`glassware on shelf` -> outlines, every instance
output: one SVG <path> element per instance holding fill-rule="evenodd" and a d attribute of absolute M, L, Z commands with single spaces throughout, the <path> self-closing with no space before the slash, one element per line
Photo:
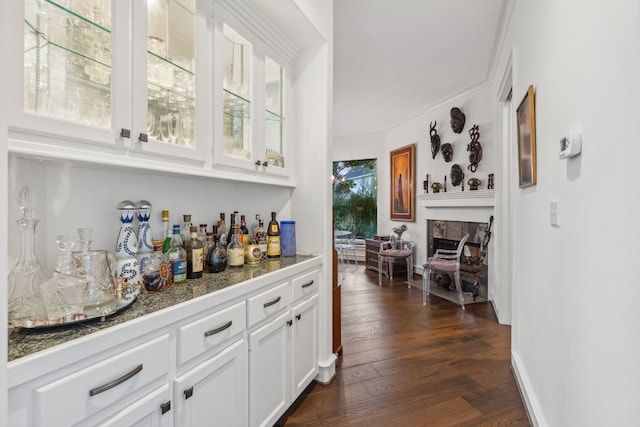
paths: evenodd
<path fill-rule="evenodd" d="M 117 303 L 116 294 L 116 286 L 114 276 L 114 270 L 116 263 L 115 257 L 109 252 L 105 250 L 87 250 L 85 251 L 77 251 L 72 253 L 76 268 L 76 274 L 81 274 L 87 277 L 87 286 L 85 294 L 85 311 L 90 310 L 97 313 L 109 313 L 113 311 Z"/>
<path fill-rule="evenodd" d="M 174 112 L 168 113 L 168 118 L 169 136 L 170 142 L 175 144 L 177 141 L 180 128 L 179 123 L 180 118 L 178 114 Z"/>
<path fill-rule="evenodd" d="M 38 222 L 33 215 L 35 207 L 35 198 L 29 186 L 24 186 L 19 194 L 18 201 L 23 217 L 16 221 L 20 228 L 21 236 L 21 250 L 19 260 L 10 272 L 8 278 L 8 317 L 10 323 L 17 320 L 42 319 L 46 316 L 45 309 L 42 298 L 40 286 L 52 277 L 44 269 L 37 258 L 35 252 L 35 230 Z"/>

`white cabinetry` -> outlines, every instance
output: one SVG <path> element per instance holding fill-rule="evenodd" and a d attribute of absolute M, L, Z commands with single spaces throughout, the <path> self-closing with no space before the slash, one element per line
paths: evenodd
<path fill-rule="evenodd" d="M 318 373 L 318 278 L 323 258 L 317 257 L 275 272 L 274 276 L 244 282 L 164 310 L 140 317 L 9 363 L 9 423 L 12 427 L 62 425 L 104 425 L 197 426 L 215 424 L 232 426 L 273 425 Z"/>
<path fill-rule="evenodd" d="M 319 271 L 315 270 L 292 280 L 291 289 L 285 289 L 298 299 L 293 306 L 287 305 L 288 297 L 285 299 L 282 285 L 255 297 L 249 304 L 249 314 L 253 304 L 254 310 L 264 315 L 254 317 L 254 321 L 248 324 L 258 326 L 249 332 L 249 351 L 250 355 L 249 388 L 250 426 L 268 426 L 273 425 L 318 373 L 318 349 L 317 345 L 318 329 L 318 277 Z M 265 310 L 275 306 L 269 316 Z M 259 323 L 266 319 L 266 324 Z"/>

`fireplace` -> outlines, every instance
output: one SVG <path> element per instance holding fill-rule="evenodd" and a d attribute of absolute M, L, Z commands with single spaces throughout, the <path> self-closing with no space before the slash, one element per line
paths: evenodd
<path fill-rule="evenodd" d="M 461 283 L 463 292 L 473 294 L 476 300 L 488 300 L 488 270 L 490 261 L 488 251 L 482 263 L 480 257 L 481 245 L 488 229 L 488 224 L 476 222 L 439 220 L 427 220 L 427 255 L 431 256 L 439 249 L 456 249 L 462 237 L 467 234 L 471 235 L 466 243 L 461 259 Z M 438 275 L 432 279 L 439 286 L 447 290 L 454 288 L 453 278 L 445 275 Z M 473 287 L 479 277 L 479 287 Z"/>

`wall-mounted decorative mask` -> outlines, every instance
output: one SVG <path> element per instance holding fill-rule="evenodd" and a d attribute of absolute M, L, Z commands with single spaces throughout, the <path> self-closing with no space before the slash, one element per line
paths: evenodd
<path fill-rule="evenodd" d="M 478 140 L 480 135 L 479 132 L 479 126 L 475 125 L 469 130 L 471 141 L 467 146 L 467 150 L 469 153 L 469 160 L 470 164 L 467 168 L 472 172 L 476 172 L 478 164 L 482 158 L 482 146 Z"/>
<path fill-rule="evenodd" d="M 441 149 L 442 155 L 445 161 L 445 162 L 449 162 L 452 160 L 453 154 L 453 148 L 451 144 L 450 143 L 446 143 L 442 145 Z"/>
<path fill-rule="evenodd" d="M 450 176 L 452 185 L 455 187 L 459 185 L 463 182 L 464 178 L 464 173 L 462 169 L 458 164 L 454 164 L 451 168 Z"/>
<path fill-rule="evenodd" d="M 450 110 L 450 114 L 451 118 L 450 121 L 451 127 L 454 132 L 459 134 L 463 131 L 466 119 L 465 115 L 458 107 L 454 107 Z"/>
<path fill-rule="evenodd" d="M 440 138 L 435 128 L 437 124 L 437 121 L 433 121 L 435 122 L 430 123 L 430 128 L 431 148 L 431 152 L 434 160 L 436 156 L 440 149 Z"/>

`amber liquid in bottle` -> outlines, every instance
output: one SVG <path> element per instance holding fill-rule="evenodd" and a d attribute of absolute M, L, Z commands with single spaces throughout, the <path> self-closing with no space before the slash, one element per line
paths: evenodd
<path fill-rule="evenodd" d="M 193 279 L 202 277 L 203 265 L 203 246 L 201 242 L 197 237 L 197 227 L 191 225 L 190 230 L 190 240 L 185 243 L 185 249 L 187 253 L 187 279 Z"/>
<path fill-rule="evenodd" d="M 271 220 L 269 223 L 267 233 L 267 258 L 279 258 L 281 254 L 280 239 L 280 229 L 279 224 L 276 219 L 276 213 L 271 211 Z"/>

